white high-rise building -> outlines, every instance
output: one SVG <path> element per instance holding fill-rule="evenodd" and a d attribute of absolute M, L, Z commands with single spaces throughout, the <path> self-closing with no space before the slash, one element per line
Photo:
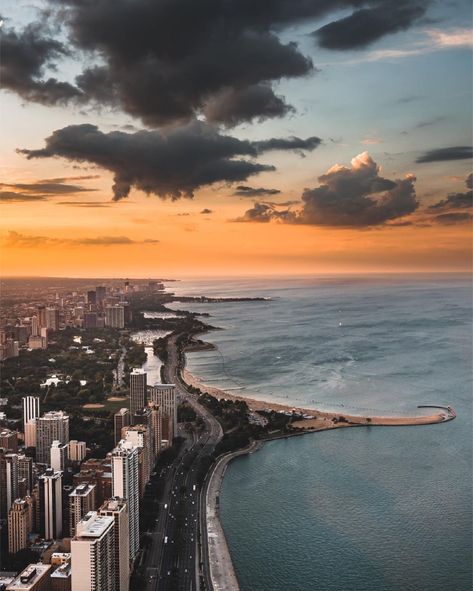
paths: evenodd
<path fill-rule="evenodd" d="M 48 468 L 43 475 L 39 477 L 39 500 L 41 533 L 45 539 L 56 539 L 62 537 L 62 519 L 63 515 L 62 506 L 62 473 Z"/>
<path fill-rule="evenodd" d="M 150 400 L 159 406 L 162 412 L 168 415 L 171 417 L 172 431 L 169 438 L 171 441 L 177 434 L 177 406 L 175 386 L 174 384 L 155 384 L 150 390 Z"/>
<path fill-rule="evenodd" d="M 130 575 L 129 526 L 128 506 L 125 500 L 117 498 L 113 498 L 104 502 L 99 511 L 100 515 L 114 517 L 115 553 L 115 591 L 128 591 Z"/>
<path fill-rule="evenodd" d="M 147 382 L 147 374 L 142 369 L 136 368 L 131 371 L 129 378 L 130 388 L 130 408 L 131 420 L 133 421 L 134 414 L 146 406 Z"/>
<path fill-rule="evenodd" d="M 114 517 L 99 515 L 95 512 L 89 512 L 77 525 L 76 535 L 71 542 L 71 570 L 72 574 L 71 585 L 72 591 L 115 591 L 116 586 L 115 575 L 115 550 Z"/>
<path fill-rule="evenodd" d="M 139 469 L 138 465 L 139 459 L 139 450 L 130 442 L 124 441 L 120 441 L 118 445 L 112 452 L 112 492 L 114 497 L 118 497 L 127 501 L 129 517 L 130 559 L 133 562 L 139 550 Z"/>
<path fill-rule="evenodd" d="M 50 460 L 50 448 L 54 440 L 60 441 L 63 445 L 69 443 L 69 416 L 62 411 L 49 411 L 42 416 L 36 419 L 36 461 L 39 463 L 48 464 Z"/>
<path fill-rule="evenodd" d="M 39 397 L 35 396 L 27 396 L 23 398 L 23 421 L 25 426 L 30 420 L 38 418 L 40 414 L 40 401 Z"/>
<path fill-rule="evenodd" d="M 66 465 L 68 446 L 67 444 L 62 444 L 60 441 L 56 440 L 52 442 L 50 450 L 50 466 L 53 470 L 58 471 L 64 472 Z"/>

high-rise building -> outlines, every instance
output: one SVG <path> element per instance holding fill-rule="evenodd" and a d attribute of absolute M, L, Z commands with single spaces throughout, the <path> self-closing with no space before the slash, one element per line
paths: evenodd
<path fill-rule="evenodd" d="M 40 331 L 39 320 L 37 316 L 32 316 L 31 319 L 31 336 L 36 337 L 40 336 Z"/>
<path fill-rule="evenodd" d="M 63 515 L 62 506 L 62 473 L 51 469 L 47 469 L 44 474 L 38 478 L 39 488 L 40 532 L 45 539 L 53 539 L 62 537 L 62 519 Z"/>
<path fill-rule="evenodd" d="M 49 464 L 52 469 L 56 471 L 60 471 L 64 472 L 66 466 L 66 462 L 68 454 L 68 445 L 64 444 L 57 440 L 54 440 L 51 445 L 50 450 L 50 460 Z"/>
<path fill-rule="evenodd" d="M 36 447 L 37 437 L 36 426 L 37 428 L 37 419 L 32 419 L 26 423 L 24 427 L 24 442 L 26 447 Z"/>
<path fill-rule="evenodd" d="M 18 442 L 17 431 L 13 431 L 9 429 L 5 428 L 0 428 L 0 447 L 6 450 L 14 453 L 18 452 Z"/>
<path fill-rule="evenodd" d="M 90 304 L 94 305 L 97 303 L 96 292 L 97 291 L 91 290 L 89 291 L 87 291 L 87 303 Z"/>
<path fill-rule="evenodd" d="M 81 462 L 86 458 L 87 449 L 86 442 L 82 441 L 74 440 L 70 440 L 68 448 L 68 457 L 71 462 Z"/>
<path fill-rule="evenodd" d="M 50 449 L 52 442 L 56 440 L 64 444 L 69 443 L 69 416 L 62 411 L 49 411 L 36 420 L 36 462 L 41 463 L 48 464 L 50 460 Z"/>
<path fill-rule="evenodd" d="M 139 448 L 139 464 L 138 468 L 139 476 L 139 485 L 140 497 L 143 497 L 146 485 L 149 480 L 153 464 L 151 455 L 152 447 L 150 436 L 150 431 L 147 425 L 132 425 L 134 426 L 123 427 L 122 434 L 124 440 L 131 443 L 134 447 Z"/>
<path fill-rule="evenodd" d="M 95 485 L 89 484 L 79 484 L 72 492 L 69 496 L 69 530 L 70 536 L 75 536 L 77 523 L 88 513 L 96 509 Z"/>
<path fill-rule="evenodd" d="M 115 553 L 115 586 L 114 591 L 128 591 L 129 587 L 130 569 L 130 555 L 129 546 L 130 542 L 129 535 L 129 521 L 127 501 L 117 498 L 113 498 L 106 501 L 99 509 L 99 514 L 103 516 L 113 517 L 114 521 Z"/>
<path fill-rule="evenodd" d="M 33 487 L 33 460 L 31 457 L 20 454 L 18 457 L 18 481 L 24 482 L 25 491 L 19 496 L 30 495 Z"/>
<path fill-rule="evenodd" d="M 115 550 L 114 517 L 99 515 L 95 512 L 89 512 L 77 525 L 77 532 L 71 543 L 72 591 L 115 591 Z"/>
<path fill-rule="evenodd" d="M 18 455 L 13 453 L 8 453 L 5 449 L 0 449 L 0 519 L 6 519 L 10 508 L 14 501 L 18 496 Z"/>
<path fill-rule="evenodd" d="M 33 531 L 33 503 L 30 497 L 15 499 L 10 509 L 8 516 L 8 548 L 10 554 L 14 554 L 27 547 L 28 538 L 28 534 Z"/>
<path fill-rule="evenodd" d="M 130 412 L 132 417 L 136 411 L 140 410 L 146 406 L 147 382 L 147 375 L 145 371 L 138 368 L 136 368 L 131 371 L 129 378 L 130 390 Z"/>
<path fill-rule="evenodd" d="M 170 442 L 177 434 L 177 406 L 175 386 L 174 384 L 155 384 L 150 390 L 150 400 L 159 406 L 163 413 L 163 415 L 166 414 L 170 417 L 172 428 L 169 436 Z"/>
<path fill-rule="evenodd" d="M 130 425 L 130 411 L 126 408 L 122 408 L 114 414 L 114 441 L 116 446 L 121 439 L 122 439 L 122 435 L 121 435 L 123 427 Z"/>
<path fill-rule="evenodd" d="M 46 307 L 46 328 L 55 331 L 59 330 L 59 309 L 52 307 Z"/>
<path fill-rule="evenodd" d="M 40 413 L 40 401 L 39 397 L 35 396 L 27 396 L 23 398 L 23 420 L 24 426 L 31 420 L 39 417 Z"/>
<path fill-rule="evenodd" d="M 39 306 L 38 309 L 38 320 L 39 328 L 47 327 L 46 320 L 46 307 L 44 306 Z"/>
<path fill-rule="evenodd" d="M 95 312 L 85 312 L 83 318 L 83 325 L 86 330 L 97 328 L 97 313 Z"/>
<path fill-rule="evenodd" d="M 150 419 L 153 449 L 155 459 L 161 451 L 162 429 L 162 413 L 159 406 L 150 400 L 148 403 L 148 406 L 150 410 Z"/>
<path fill-rule="evenodd" d="M 50 591 L 50 572 L 53 567 L 49 564 L 35 563 L 37 564 L 31 564 L 27 567 L 6 587 L 6 591 Z"/>
<path fill-rule="evenodd" d="M 104 286 L 97 286 L 95 292 L 96 290 L 96 303 L 97 305 L 101 305 L 106 296 L 106 287 Z"/>
<path fill-rule="evenodd" d="M 71 591 L 72 585 L 72 571 L 70 562 L 70 558 L 68 562 L 64 563 L 59 566 L 51 573 L 50 578 L 51 591 Z"/>
<path fill-rule="evenodd" d="M 134 561 L 139 549 L 139 475 L 138 471 L 139 455 L 139 451 L 131 442 L 121 441 L 117 447 L 112 451 L 112 474 L 113 496 L 121 498 L 127 501 L 129 517 L 130 555 L 130 560 Z"/>
<path fill-rule="evenodd" d="M 105 307 L 105 324 L 110 327 L 115 328 L 121 329 L 125 327 L 125 313 L 124 306 L 120 305 L 110 305 Z"/>

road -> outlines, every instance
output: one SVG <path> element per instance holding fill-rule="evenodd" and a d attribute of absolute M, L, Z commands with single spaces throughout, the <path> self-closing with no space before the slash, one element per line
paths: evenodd
<path fill-rule="evenodd" d="M 167 383 L 174 383 L 176 387 L 176 394 L 180 402 L 186 401 L 203 421 L 204 427 L 199 435 L 188 436 L 178 456 L 167 470 L 155 503 L 156 511 L 153 511 L 153 521 L 150 525 L 150 546 L 144 560 L 143 569 L 146 574 L 146 591 L 199 591 L 201 587 L 201 579 L 208 581 L 207 572 L 202 573 L 202 560 L 200 541 L 206 542 L 205 520 L 202 511 L 205 506 L 201 498 L 201 484 L 209 463 L 208 458 L 223 435 L 220 424 L 210 412 L 197 402 L 196 397 L 188 391 L 181 377 L 176 342 L 178 336 L 172 336 L 168 341 L 168 360 L 164 367 L 164 377 Z M 205 589 L 211 589 L 207 582 Z"/>

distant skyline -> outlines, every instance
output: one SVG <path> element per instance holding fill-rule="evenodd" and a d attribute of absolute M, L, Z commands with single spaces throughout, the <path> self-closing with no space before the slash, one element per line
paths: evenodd
<path fill-rule="evenodd" d="M 471 271 L 472 168 L 472 10 L 470 2 L 342 0 L 335 11 L 327 0 L 270 0 L 253 3 L 245 0 L 189 2 L 185 0 L 135 0 L 132 12 L 126 0 L 101 0 L 79 3 L 74 0 L 5 0 L 2 6 L 1 53 L 0 252 L 2 275 L 91 277 L 206 276 L 397 272 Z"/>

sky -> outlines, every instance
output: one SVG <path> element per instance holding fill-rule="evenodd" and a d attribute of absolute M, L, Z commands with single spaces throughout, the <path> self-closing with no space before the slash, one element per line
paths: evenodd
<path fill-rule="evenodd" d="M 3 0 L 0 51 L 0 258 L 2 275 L 99 276 L 277 275 L 282 274 L 471 271 L 472 169 L 472 18 L 470 1 L 400 0 L 199 0 Z"/>

